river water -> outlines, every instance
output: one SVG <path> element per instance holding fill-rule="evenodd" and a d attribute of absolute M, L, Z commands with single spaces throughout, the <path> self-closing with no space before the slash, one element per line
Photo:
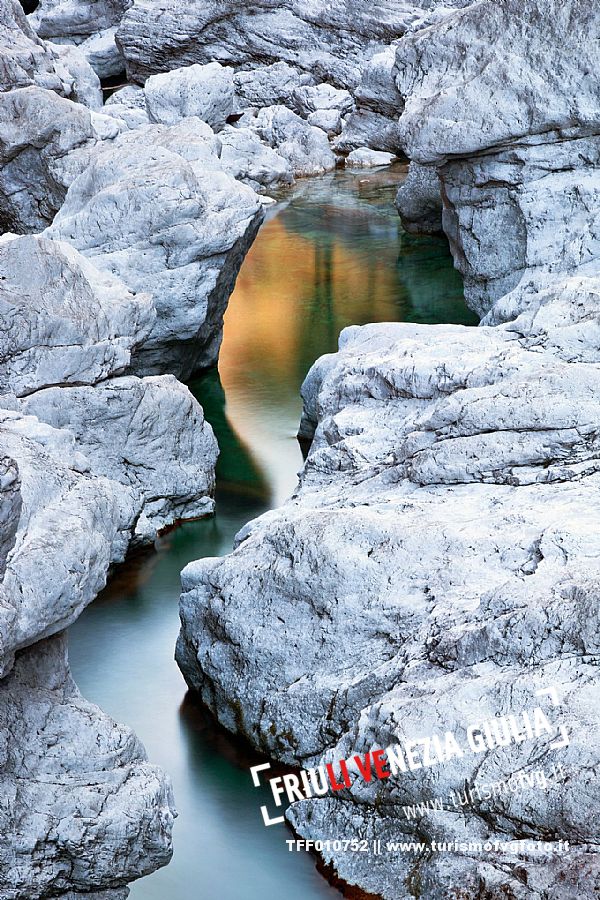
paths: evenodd
<path fill-rule="evenodd" d="M 319 355 L 336 349 L 338 333 L 345 325 L 381 321 L 451 322 L 474 324 L 475 318 L 464 306 L 462 287 L 443 238 L 413 238 L 402 231 L 393 204 L 396 189 L 406 170 L 400 166 L 373 172 L 346 172 L 300 182 L 270 213 L 244 263 L 227 312 L 219 368 L 189 384 L 214 427 L 221 450 L 217 471 L 217 512 L 214 518 L 187 524 L 160 539 L 155 552 L 135 557 L 123 565 L 97 600 L 84 613 L 70 631 L 70 657 L 73 674 L 84 696 L 135 730 L 147 748 L 150 760 L 161 765 L 172 777 L 179 816 L 175 823 L 173 861 L 168 867 L 132 885 L 131 900 L 324 900 L 341 896 L 316 871 L 313 858 L 303 853 L 289 853 L 285 841 L 291 835 L 283 825 L 265 828 L 260 815 L 261 791 L 253 788 L 247 767 L 254 761 L 209 720 L 186 693 L 186 687 L 172 656 L 178 631 L 179 574 L 190 559 L 228 554 L 236 531 L 253 517 L 281 503 L 292 490 L 303 459 L 295 437 L 301 410 L 299 387 L 309 367 Z"/>

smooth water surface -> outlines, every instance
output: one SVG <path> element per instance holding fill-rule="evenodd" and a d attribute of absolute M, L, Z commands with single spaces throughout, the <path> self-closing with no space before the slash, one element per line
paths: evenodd
<path fill-rule="evenodd" d="M 336 350 L 338 332 L 347 325 L 373 321 L 476 322 L 464 306 L 461 283 L 442 238 L 414 238 L 403 233 L 392 202 L 405 169 L 400 167 L 369 173 L 345 173 L 304 181 L 272 210 L 245 262 L 227 312 L 218 374 L 211 372 L 190 384 L 215 429 L 221 449 L 218 470 L 217 514 L 214 518 L 185 525 L 160 539 L 156 552 L 136 557 L 121 568 L 103 593 L 70 630 L 71 669 L 82 693 L 118 720 L 131 726 L 144 742 L 150 759 L 167 769 L 173 780 L 179 816 L 174 827 L 174 859 L 169 866 L 132 886 L 131 900 L 324 900 L 341 896 L 317 872 L 310 855 L 288 852 L 285 840 L 291 836 L 285 826 L 263 827 L 259 806 L 269 798 L 253 787 L 247 767 L 254 762 L 221 733 L 186 694 L 186 687 L 172 656 L 178 631 L 179 574 L 190 559 L 229 553 L 235 533 L 248 520 L 283 501 L 293 488 L 303 460 L 295 437 L 301 410 L 299 387 L 309 367 L 320 354 Z"/>

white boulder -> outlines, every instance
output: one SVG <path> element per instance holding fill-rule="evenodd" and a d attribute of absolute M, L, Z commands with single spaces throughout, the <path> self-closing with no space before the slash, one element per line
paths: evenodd
<path fill-rule="evenodd" d="M 282 106 L 273 106 L 261 110 L 250 125 L 267 144 L 277 151 L 279 155 L 288 161 L 296 177 L 321 174 L 334 169 L 336 165 L 336 158 L 332 151 L 326 134 L 321 130 L 308 124 L 292 111 Z"/>
<path fill-rule="evenodd" d="M 214 62 L 207 65 L 194 65 L 176 69 L 169 72 L 150 76 L 144 86 L 148 116 L 152 122 L 169 125 L 175 124 L 184 118 L 192 116 L 198 117 L 215 129 L 222 128 L 233 111 L 234 83 L 232 70 Z"/>
<path fill-rule="evenodd" d="M 346 159 L 346 165 L 349 167 L 366 168 L 390 165 L 397 157 L 393 154 L 380 151 L 372 150 L 366 147 L 362 147 L 352 151 L 348 155 Z"/>

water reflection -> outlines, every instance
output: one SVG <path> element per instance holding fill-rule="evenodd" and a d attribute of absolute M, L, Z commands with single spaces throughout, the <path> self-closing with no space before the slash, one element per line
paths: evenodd
<path fill-rule="evenodd" d="M 221 449 L 218 470 L 217 515 L 212 519 L 190 523 L 162 537 L 154 553 L 139 556 L 120 569 L 104 592 L 71 629 L 70 655 L 73 672 L 84 695 L 137 732 L 152 758 L 172 775 L 180 815 L 175 827 L 175 855 L 171 865 L 132 887 L 132 900 L 273 900 L 316 900 L 340 895 L 319 876 L 310 857 L 287 852 L 285 827 L 264 828 L 259 811 L 261 801 L 235 745 L 219 734 L 188 697 L 173 655 L 178 629 L 179 573 L 188 560 L 229 553 L 235 533 L 248 520 L 283 501 L 293 488 L 302 457 L 295 437 L 301 409 L 298 387 L 316 356 L 336 349 L 339 330 L 349 324 L 396 320 L 473 322 L 473 317 L 464 309 L 461 286 L 443 240 L 411 238 L 402 232 L 392 203 L 402 171 L 387 170 L 372 174 L 342 174 L 304 182 L 272 212 L 244 264 L 226 316 L 219 375 L 212 371 L 190 384 L 215 429 Z"/>

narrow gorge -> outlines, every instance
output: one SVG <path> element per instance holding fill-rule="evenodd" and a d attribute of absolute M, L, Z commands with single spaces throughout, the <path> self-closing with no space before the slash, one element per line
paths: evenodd
<path fill-rule="evenodd" d="M 598 604 L 599 317 L 597 311 L 600 239 L 598 14 L 591 0 L 422 0 L 418 3 L 303 0 L 175 4 L 170 0 L 0 0 L 0 740 L 1 800 L 0 900 L 158 900 L 358 897 L 589 900 L 600 895 Z M 248 768 L 258 761 L 299 781 L 299 770 L 327 770 L 391 747 L 406 748 L 400 776 L 365 777 L 360 764 L 333 791 L 292 793 L 282 826 L 263 828 L 260 805 L 274 809 L 275 792 L 254 789 Z M 410 747 L 430 735 L 460 749 L 439 760 L 416 762 Z M 288 839 L 319 842 L 318 874 L 312 854 L 288 852 Z M 348 838 L 403 851 L 346 852 Z M 483 791 L 482 785 L 508 785 L 519 775 L 519 789 Z"/>

